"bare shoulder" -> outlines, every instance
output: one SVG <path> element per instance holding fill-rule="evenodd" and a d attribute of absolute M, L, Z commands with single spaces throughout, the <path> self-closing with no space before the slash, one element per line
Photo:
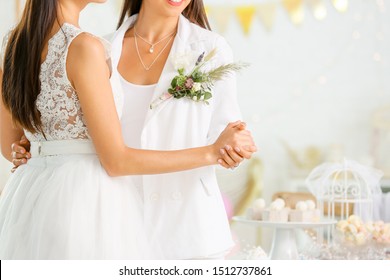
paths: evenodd
<path fill-rule="evenodd" d="M 86 79 L 88 80 L 92 76 L 104 78 L 110 76 L 110 70 L 106 62 L 106 57 L 105 48 L 102 42 L 96 37 L 87 33 L 83 33 L 74 38 L 70 44 L 66 60 L 66 69 L 69 81 L 71 82 L 73 87 L 77 89 L 80 83 L 84 83 Z"/>
<path fill-rule="evenodd" d="M 74 39 L 69 47 L 68 54 L 68 59 L 75 59 L 79 61 L 82 60 L 93 60 L 100 59 L 105 60 L 105 48 L 101 41 L 96 37 L 90 34 L 86 33 L 82 33 Z"/>

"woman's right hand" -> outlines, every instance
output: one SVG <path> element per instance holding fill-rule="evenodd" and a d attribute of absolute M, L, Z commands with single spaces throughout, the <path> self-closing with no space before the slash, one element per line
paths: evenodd
<path fill-rule="evenodd" d="M 225 168 L 229 168 L 233 169 L 239 165 L 243 160 L 251 158 L 252 154 L 258 150 L 254 142 L 250 132 L 246 128 L 246 124 L 240 121 L 235 121 L 237 122 L 229 123 L 228 125 L 213 145 L 215 150 L 219 152 L 219 156 L 218 163 Z"/>
<path fill-rule="evenodd" d="M 12 162 L 14 165 L 12 172 L 13 172 L 20 166 L 27 163 L 27 162 L 31 157 L 31 155 L 29 151 L 30 149 L 30 143 L 25 136 L 22 136 L 21 140 L 19 141 L 14 142 L 11 147 L 12 151 Z"/>

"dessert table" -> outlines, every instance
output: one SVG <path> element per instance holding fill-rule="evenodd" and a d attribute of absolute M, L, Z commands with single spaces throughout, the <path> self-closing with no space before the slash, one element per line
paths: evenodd
<path fill-rule="evenodd" d="M 233 217 L 234 221 L 251 225 L 258 227 L 269 227 L 274 228 L 274 233 L 270 252 L 268 257 L 272 260 L 293 260 L 298 259 L 297 243 L 294 230 L 299 229 L 322 227 L 333 225 L 338 222 L 335 220 L 323 220 L 321 221 L 308 223 L 304 222 L 276 222 L 253 220 L 243 216 L 237 216 Z"/>

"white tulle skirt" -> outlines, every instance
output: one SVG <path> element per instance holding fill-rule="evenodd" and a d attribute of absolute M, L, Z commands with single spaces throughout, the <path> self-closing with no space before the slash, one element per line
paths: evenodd
<path fill-rule="evenodd" d="M 156 252 L 152 253 L 145 238 L 145 234 L 143 225 L 142 202 L 139 194 L 129 177 L 112 178 L 108 176 L 95 154 L 79 154 L 38 157 L 30 159 L 27 165 L 21 166 L 11 176 L 2 193 L 0 203 L 0 259 L 147 259 L 156 256 Z"/>

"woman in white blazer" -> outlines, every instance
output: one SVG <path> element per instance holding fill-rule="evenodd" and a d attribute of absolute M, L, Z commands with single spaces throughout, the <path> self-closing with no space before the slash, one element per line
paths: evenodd
<path fill-rule="evenodd" d="M 126 107 L 121 121 L 125 140 L 129 144 L 145 149 L 173 150 L 206 145 L 214 140 L 228 123 L 241 117 L 236 97 L 236 80 L 233 74 L 217 84 L 212 90 L 213 97 L 209 101 L 209 105 L 193 101 L 188 98 L 160 100 L 160 96 L 169 88 L 172 80 L 178 73 L 175 65 L 178 59 L 197 57 L 202 53 L 209 54 L 214 48 L 218 51 L 211 68 L 233 62 L 232 52 L 224 38 L 208 30 L 209 25 L 205 13 L 202 0 L 127 0 L 124 5 L 119 28 L 112 39 L 113 64 L 118 66 L 118 70 L 123 80 L 124 97 L 139 90 L 145 95 L 149 94 L 140 112 L 136 107 L 130 110 L 137 110 L 137 115 L 143 115 L 140 128 L 125 117 L 131 114 Z M 214 167 L 206 167 L 184 172 L 138 177 L 138 184 L 143 191 L 144 201 L 144 218 L 152 247 L 161 247 L 166 259 L 204 259 L 222 258 L 234 246 L 223 202 L 216 178 Z M 255 151 L 235 151 L 227 146 L 227 164 L 236 164 Z M 153 88 L 146 91 L 140 89 L 135 85 L 148 85 Z M 132 108 L 131 102 L 139 96 L 129 97 L 128 106 Z"/>
<path fill-rule="evenodd" d="M 233 61 L 231 49 L 222 37 L 208 30 L 209 26 L 201 0 L 125 0 L 119 28 L 112 38 L 112 53 L 113 75 L 118 75 L 122 80 L 124 104 L 121 122 L 125 142 L 129 146 L 142 149 L 173 150 L 202 146 L 213 143 L 228 123 L 241 118 L 236 96 L 236 81 L 233 75 L 216 84 L 212 90 L 213 97 L 209 101 L 209 105 L 184 98 L 161 100 L 161 95 L 166 92 L 177 72 L 175 68 L 175 58 L 197 57 L 204 52 L 206 54 L 216 48 L 217 54 L 210 67 L 216 67 Z M 138 187 L 144 198 L 144 218 L 151 245 L 163 253 L 163 259 L 205 259 L 222 258 L 233 245 L 229 225 L 213 167 L 206 167 L 183 172 L 148 176 L 129 177 Z M 235 149 L 228 147 L 222 151 L 220 164 L 226 167 L 235 166 L 245 158 L 249 158 L 255 150 L 255 146 Z M 15 145 L 14 152 L 21 149 Z M 19 153 L 14 153 L 15 157 L 20 157 Z M 125 20 L 126 15 L 131 16 Z"/>

